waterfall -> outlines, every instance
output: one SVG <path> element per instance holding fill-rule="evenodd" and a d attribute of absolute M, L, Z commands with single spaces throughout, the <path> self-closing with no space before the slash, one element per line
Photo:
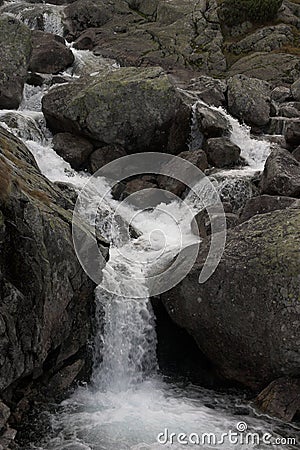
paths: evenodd
<path fill-rule="evenodd" d="M 247 410 L 236 416 L 236 407 L 243 406 L 243 412 L 248 404 L 237 393 L 229 394 L 214 392 L 188 384 L 179 384 L 171 380 L 167 383 L 157 369 L 155 319 L 151 305 L 146 280 L 149 271 L 159 271 L 171 261 L 180 249 L 198 241 L 191 231 L 190 217 L 177 201 L 138 214 L 134 207 L 127 206 L 117 212 L 127 224 L 134 214 L 133 226 L 140 233 L 134 241 L 127 242 L 114 222 L 119 203 L 108 195 L 101 205 L 102 214 L 97 225 L 102 233 L 112 242 L 109 261 L 103 271 L 103 280 L 96 290 L 96 315 L 97 331 L 92 343 L 94 351 L 94 363 L 91 383 L 80 387 L 61 404 L 56 414 L 52 416 L 53 431 L 36 449 L 43 450 L 139 450 L 161 448 L 156 437 L 167 428 L 170 433 L 213 433 L 219 437 L 225 432 L 236 429 L 237 421 L 244 420 L 252 430 L 261 433 L 270 427 L 270 421 L 257 418 Z M 25 85 L 24 99 L 18 111 L 0 111 L 0 122 L 13 133 L 24 141 L 33 154 L 43 174 L 51 180 L 69 183 L 79 192 L 91 178 L 86 172 L 77 172 L 53 150 L 51 133 L 47 129 L 41 111 L 41 99 L 47 88 L 35 88 Z M 232 125 L 231 140 L 239 146 L 248 165 L 240 170 L 220 171 L 224 183 L 229 180 L 238 180 L 261 169 L 270 149 L 269 143 L 252 139 L 249 128 L 240 124 L 223 110 L 219 109 Z M 60 8 L 53 5 L 42 5 L 51 12 L 43 12 L 46 30 L 62 34 Z M 93 66 L 95 57 L 86 52 L 75 51 L 76 63 L 67 75 L 76 75 L 86 70 L 89 63 Z M 197 128 L 194 107 L 192 120 L 190 150 L 201 147 L 202 137 Z M 93 181 L 97 195 L 106 192 L 109 184 L 107 180 L 99 178 Z M 196 214 L 200 207 L 197 203 L 197 196 L 189 195 L 186 200 L 191 211 Z M 13 11 L 14 2 L 5 6 L 25 20 L 21 4 Z M 225 449 L 249 449 L 254 447 L 227 443 Z M 111 65 L 111 70 L 118 70 L 115 62 L 104 60 L 99 67 Z M 163 258 L 159 260 L 161 245 L 160 235 L 165 236 Z M 180 449 L 182 445 L 165 445 L 166 448 Z M 117 273 L 125 274 L 127 278 L 121 282 Z M 94 211 L 87 211 L 87 217 L 93 220 Z M 270 446 L 260 446 L 262 450 Z"/>
<path fill-rule="evenodd" d="M 32 4 L 22 0 L 18 1 L 5 2 L 0 11 L 15 17 L 33 30 L 41 30 L 50 33 L 56 34 L 63 36 L 64 29 L 63 22 L 63 14 L 64 6 L 53 5 L 42 2 L 39 4 Z"/>

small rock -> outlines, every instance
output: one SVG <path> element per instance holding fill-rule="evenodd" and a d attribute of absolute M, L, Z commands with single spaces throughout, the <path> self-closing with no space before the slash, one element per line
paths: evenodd
<path fill-rule="evenodd" d="M 285 86 L 276 86 L 271 93 L 271 100 L 277 103 L 283 103 L 289 100 L 291 96 L 291 89 Z"/>
<path fill-rule="evenodd" d="M 293 97 L 296 101 L 300 101 L 300 78 L 294 82 L 291 87 L 291 92 Z"/>
<path fill-rule="evenodd" d="M 225 94 L 227 90 L 227 81 L 223 80 L 216 79 L 208 76 L 203 75 L 192 80 L 187 87 L 187 89 L 192 91 L 197 94 L 198 98 L 200 99 L 209 105 L 219 106 L 223 106 L 226 102 Z"/>
<path fill-rule="evenodd" d="M 90 156 L 89 161 L 89 169 L 92 174 L 102 167 L 116 159 L 123 157 L 127 155 L 126 151 L 121 147 L 117 145 L 110 145 L 99 148 L 93 152 Z"/>
<path fill-rule="evenodd" d="M 205 137 L 218 137 L 230 134 L 231 125 L 223 114 L 208 107 L 203 105 L 197 105 L 196 112 L 196 116 L 199 128 Z"/>
<path fill-rule="evenodd" d="M 261 193 L 265 194 L 286 196 L 291 197 L 300 197 L 300 163 L 286 150 L 278 148 L 272 151 L 266 162 L 260 185 Z"/>
<path fill-rule="evenodd" d="M 265 388 L 258 396 L 255 401 L 255 403 L 259 410 L 266 414 L 277 417 L 282 420 L 287 422 L 291 422 L 296 414 L 300 409 L 300 380 L 291 378 L 281 378 L 274 381 Z"/>
<path fill-rule="evenodd" d="M 240 156 L 241 150 L 238 146 L 231 142 L 229 138 L 221 137 L 217 138 L 211 138 L 207 140 L 205 147 L 205 151 L 207 155 L 208 161 L 212 166 L 220 168 L 234 166 L 238 161 Z"/>
<path fill-rule="evenodd" d="M 9 427 L 5 430 L 0 439 L 0 449 L 2 445 L 4 450 L 11 448 L 10 446 L 14 440 L 16 436 L 17 432 L 15 429 Z"/>
<path fill-rule="evenodd" d="M 136 178 L 127 182 L 118 183 L 112 190 L 112 194 L 115 199 L 122 200 L 126 199 L 130 204 L 135 206 L 141 209 L 152 208 L 163 202 L 166 203 L 170 202 L 174 197 L 166 192 L 159 189 L 157 185 L 151 177 L 145 176 L 141 176 L 143 177 Z"/>
<path fill-rule="evenodd" d="M 82 168 L 87 161 L 89 156 L 93 150 L 93 145 L 86 139 L 82 137 L 74 135 L 70 133 L 59 133 L 54 136 L 53 141 L 53 147 L 56 152 L 69 163 L 76 170 Z"/>
<path fill-rule="evenodd" d="M 299 162 L 300 162 L 300 144 L 292 153 L 293 157 Z"/>
<path fill-rule="evenodd" d="M 278 110 L 278 115 L 283 117 L 292 118 L 299 118 L 300 114 L 300 102 L 287 102 L 289 103 L 284 103 L 281 105 L 280 106 Z"/>
<path fill-rule="evenodd" d="M 68 67 L 72 65 L 74 61 L 74 56 L 72 52 L 65 44 L 64 39 L 59 36 L 36 30 L 32 31 L 32 50 L 29 67 L 32 72 L 55 74 L 66 69 Z"/>
<path fill-rule="evenodd" d="M 44 77 L 40 75 L 33 72 L 29 72 L 26 81 L 26 83 L 33 86 L 42 86 L 45 81 Z"/>
<path fill-rule="evenodd" d="M 81 50 L 92 50 L 94 46 L 96 34 L 94 30 L 93 29 L 89 29 L 84 31 L 74 43 L 74 48 Z"/>
<path fill-rule="evenodd" d="M 6 404 L 1 401 L 0 402 L 0 430 L 2 430 L 5 426 L 9 417 L 10 417 L 10 409 Z"/>

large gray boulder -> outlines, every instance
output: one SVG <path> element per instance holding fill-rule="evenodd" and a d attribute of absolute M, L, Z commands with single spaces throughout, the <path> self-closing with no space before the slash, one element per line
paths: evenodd
<path fill-rule="evenodd" d="M 130 153 L 148 151 L 163 151 L 176 154 L 185 149 L 189 134 L 190 124 L 190 110 L 184 102 L 161 68 L 123 68 L 110 72 L 105 72 L 95 76 L 82 79 L 66 85 L 62 85 L 52 89 L 43 97 L 43 111 L 49 126 L 54 132 L 66 131 L 79 133 L 98 141 L 104 145 L 120 145 L 126 151 Z"/>
<path fill-rule="evenodd" d="M 256 216 L 245 223 L 229 231 L 225 251 L 215 273 L 203 284 L 199 284 L 199 275 L 208 252 L 209 242 L 205 243 L 192 270 L 182 282 L 170 291 L 162 295 L 162 300 L 171 318 L 193 336 L 202 352 L 209 358 L 226 378 L 237 381 L 256 390 L 263 388 L 274 379 L 291 375 L 296 377 L 300 375 L 300 318 L 299 297 L 300 293 L 299 280 L 300 254 L 300 209 L 288 209 Z"/>
<path fill-rule="evenodd" d="M 261 193 L 265 194 L 286 196 L 293 197 L 300 197 L 300 164 L 293 155 L 286 150 L 280 148 L 273 150 L 266 161 L 260 185 Z"/>
<path fill-rule="evenodd" d="M 31 50 L 31 33 L 29 29 L 15 18 L 3 15 L 0 19 L 0 59 L 1 63 L 0 72 L 0 108 L 5 109 L 17 109 L 22 99 L 22 94 L 25 81 L 27 76 L 27 72 Z"/>
<path fill-rule="evenodd" d="M 252 78 L 242 75 L 235 75 L 228 80 L 228 109 L 231 114 L 243 121 L 252 126 L 258 126 L 258 127 L 267 125 L 270 119 L 270 101 L 271 87 L 268 83 L 258 79 Z"/>
<path fill-rule="evenodd" d="M 63 379 L 66 367 L 69 375 L 56 391 L 56 395 L 62 395 L 78 375 L 90 367 L 89 353 L 86 347 L 92 331 L 91 317 L 94 304 L 94 284 L 84 272 L 75 253 L 71 232 L 73 203 L 70 198 L 41 174 L 32 155 L 23 143 L 2 128 L 0 128 L 0 283 L 0 398 L 5 390 L 6 401 L 15 408 L 18 402 L 44 393 L 47 401 L 54 393 L 46 388 L 53 376 Z M 82 230 L 85 236 L 89 235 L 89 230 L 82 224 Z M 105 257 L 105 249 L 99 240 L 99 247 Z M 18 392 L 18 396 L 13 398 L 14 392 Z"/>

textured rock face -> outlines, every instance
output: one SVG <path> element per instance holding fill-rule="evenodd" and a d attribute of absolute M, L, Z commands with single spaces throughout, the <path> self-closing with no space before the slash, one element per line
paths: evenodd
<path fill-rule="evenodd" d="M 32 52 L 30 60 L 29 69 L 33 72 L 55 74 L 66 69 L 68 67 L 74 63 L 74 56 L 71 50 L 67 48 L 64 42 L 64 39 L 59 36 L 39 31 L 32 31 Z"/>
<path fill-rule="evenodd" d="M 298 197 L 300 196 L 300 163 L 288 151 L 281 149 L 277 149 L 272 151 L 266 162 L 261 181 L 261 192 L 265 194 Z"/>
<path fill-rule="evenodd" d="M 291 91 L 289 87 L 283 86 L 279 86 L 275 88 L 274 88 L 271 93 L 271 100 L 277 103 L 283 103 L 287 101 L 291 98 Z"/>
<path fill-rule="evenodd" d="M 269 122 L 270 116 L 270 99 L 271 89 L 269 84 L 261 80 L 251 78 L 241 75 L 236 75 L 228 80 L 228 104 L 229 112 L 233 115 L 244 121 L 251 126 L 264 126 Z"/>
<path fill-rule="evenodd" d="M 20 383 L 29 397 L 32 381 L 36 390 L 40 383 L 51 383 L 52 376 L 59 377 L 60 369 L 64 372 L 78 360 L 81 360 L 69 376 L 70 383 L 66 382 L 63 388 L 67 388 L 80 371 L 88 367 L 86 344 L 91 332 L 91 313 L 93 306 L 93 295 L 94 285 L 83 271 L 75 254 L 72 240 L 71 229 L 73 202 L 59 188 L 51 183 L 42 176 L 29 150 L 17 139 L 2 128 L 0 128 L 0 274 L 0 331 L 1 335 L 0 388 L 2 397 L 15 405 L 21 398 L 14 398 L 14 392 Z M 47 396 L 52 393 L 44 387 Z M 56 394 L 62 394 L 62 390 L 57 389 Z M 10 390 L 13 383 L 14 390 Z"/>
<path fill-rule="evenodd" d="M 0 21 L 0 59 L 1 63 L 0 72 L 0 108 L 5 109 L 17 109 L 21 101 L 24 84 L 27 76 L 27 71 L 31 50 L 31 32 L 27 27 L 14 18 L 6 16 L 1 16 Z"/>
<path fill-rule="evenodd" d="M 156 68 L 124 68 L 91 77 L 52 89 L 43 99 L 43 112 L 51 129 L 57 132 L 64 131 L 75 131 L 99 141 L 105 145 L 119 145 L 130 153 L 146 151 L 163 151 L 176 154 L 185 149 L 189 134 L 190 120 L 190 111 L 181 98 L 162 69 Z"/>
<path fill-rule="evenodd" d="M 176 287 L 161 297 L 172 319 L 187 330 L 195 339 L 199 347 L 226 377 L 240 382 L 255 389 L 263 388 L 269 382 L 283 376 L 299 376 L 300 349 L 299 272 L 300 256 L 299 252 L 300 238 L 300 209 L 288 209 L 254 217 L 247 222 L 229 231 L 225 252 L 216 271 L 206 283 L 199 285 L 198 278 L 208 250 L 204 248 L 190 274 Z"/>
<path fill-rule="evenodd" d="M 65 9 L 68 39 L 78 38 L 81 31 L 85 33 L 88 28 L 98 28 L 98 33 L 94 36 L 92 47 L 101 54 L 105 56 L 114 57 L 124 65 L 133 65 L 150 64 L 161 65 L 165 68 L 177 66 L 183 68 L 190 67 L 195 70 L 200 69 L 204 72 L 221 73 L 226 70 L 226 59 L 222 51 L 223 39 L 217 13 L 218 2 L 214 0 L 208 2 L 202 1 L 194 3 L 189 0 L 174 0 L 168 3 L 164 0 L 152 1 L 145 0 L 131 1 L 115 0 L 111 2 L 88 0 L 79 0 Z"/>

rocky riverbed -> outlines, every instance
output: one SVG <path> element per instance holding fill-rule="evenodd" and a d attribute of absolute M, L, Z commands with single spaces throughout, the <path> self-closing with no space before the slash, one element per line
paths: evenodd
<path fill-rule="evenodd" d="M 214 433 L 226 431 L 235 417 L 246 421 L 253 432 L 272 429 L 275 436 L 296 438 L 295 442 L 277 448 L 297 448 L 299 434 L 300 380 L 300 3 L 284 0 L 274 19 L 258 23 L 247 21 L 230 26 L 223 21 L 221 1 L 161 0 L 103 0 L 0 1 L 0 345 L 0 449 L 124 449 L 159 448 L 154 441 L 163 420 L 178 428 L 181 420 L 174 417 L 174 408 L 179 410 L 185 429 L 192 431 L 199 421 L 203 432 L 215 421 Z M 121 158 L 148 152 L 182 157 L 182 167 L 170 160 L 159 174 L 148 171 L 126 177 L 114 186 L 102 208 L 96 231 L 89 213 L 85 222 L 77 222 L 83 242 L 97 241 L 102 280 L 93 282 L 78 260 L 72 237 L 73 212 L 78 193 L 98 170 Z M 188 181 L 190 162 L 210 178 L 221 200 L 228 231 L 225 249 L 215 272 L 204 284 L 198 282 L 212 242 L 213 224 L 191 191 Z M 151 271 L 166 269 L 181 251 L 186 252 L 200 242 L 200 248 L 191 271 L 170 289 L 152 297 L 144 278 L 132 288 L 145 257 Z M 159 239 L 151 234 L 157 230 L 166 236 L 165 257 L 160 266 L 148 261 L 160 247 Z M 149 207 L 131 223 L 129 238 L 122 234 L 122 228 L 139 209 L 142 191 Z M 98 195 L 104 195 L 115 175 L 109 171 L 93 185 Z M 119 212 L 119 205 L 133 195 L 136 203 Z M 179 205 L 183 202 L 193 211 L 193 223 Z M 129 273 L 129 283 L 119 287 L 121 273 Z M 158 202 L 150 192 L 157 189 L 166 191 Z M 185 380 L 184 389 L 171 383 L 180 376 Z M 179 226 L 183 247 L 179 246 L 174 223 Z M 164 383 L 163 376 L 170 375 L 170 385 Z M 218 213 L 214 223 L 223 223 Z M 196 386 L 186 388 L 191 380 Z"/>

